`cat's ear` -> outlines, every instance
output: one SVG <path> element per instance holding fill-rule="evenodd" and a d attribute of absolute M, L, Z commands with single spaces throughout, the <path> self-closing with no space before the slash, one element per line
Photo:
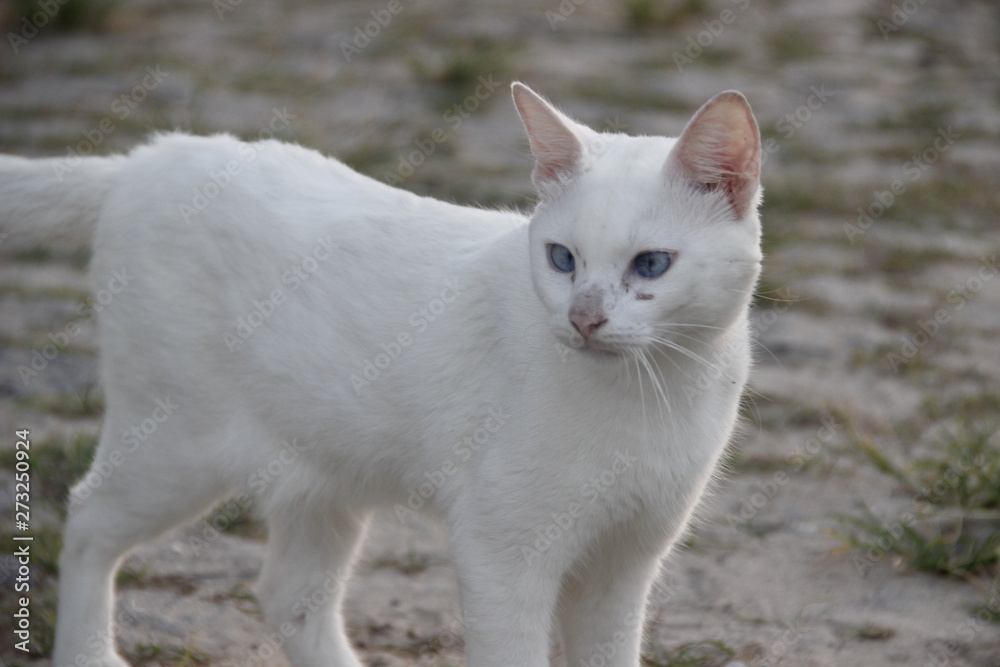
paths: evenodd
<path fill-rule="evenodd" d="M 587 130 L 564 115 L 528 87 L 519 82 L 513 82 L 512 87 L 514 102 L 526 130 L 531 150 L 536 162 L 532 177 L 537 186 L 565 180 L 579 172 L 583 163 L 585 148 L 583 143 Z"/>
<path fill-rule="evenodd" d="M 740 92 L 728 91 L 719 94 L 707 102 L 690 121 L 673 149 L 665 167 L 670 172 L 680 171 L 685 178 L 708 190 L 722 189 L 727 195 L 738 217 L 743 219 L 759 201 L 759 180 L 761 160 L 761 146 L 759 130 L 746 98 Z"/>

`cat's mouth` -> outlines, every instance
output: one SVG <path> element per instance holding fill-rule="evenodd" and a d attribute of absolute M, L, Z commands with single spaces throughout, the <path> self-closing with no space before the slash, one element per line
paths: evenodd
<path fill-rule="evenodd" d="M 593 341 L 588 341 L 577 345 L 576 349 L 582 353 L 594 358 L 603 359 L 614 359 L 622 357 L 625 352 L 621 348 Z"/>
<path fill-rule="evenodd" d="M 570 335 L 561 342 L 576 352 L 583 354 L 590 358 L 611 360 L 623 357 L 628 349 L 618 344 L 611 342 L 594 339 L 586 340 L 578 333 L 574 331 Z"/>

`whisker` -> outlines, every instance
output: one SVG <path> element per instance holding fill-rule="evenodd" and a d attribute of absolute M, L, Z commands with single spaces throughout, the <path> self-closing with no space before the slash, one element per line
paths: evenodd
<path fill-rule="evenodd" d="M 725 330 L 724 328 L 710 325 L 675 323 L 662 323 L 651 327 L 655 331 L 662 331 L 691 340 L 700 340 L 695 336 L 674 330 L 677 327 L 700 328 L 718 330 Z M 783 370 L 785 370 L 783 364 L 776 354 L 757 338 L 751 335 L 751 342 L 754 346 L 758 346 L 769 354 L 772 360 Z"/>
<path fill-rule="evenodd" d="M 673 416 L 671 403 L 667 394 L 666 385 L 662 376 L 657 372 L 657 368 L 649 359 L 647 355 L 643 352 L 643 359 L 646 367 L 650 375 L 654 388 L 662 400 L 660 413 L 661 421 L 661 425 L 665 428 L 673 424 Z M 662 417 L 664 408 L 666 409 L 668 420 L 670 424 L 663 423 Z"/>
<path fill-rule="evenodd" d="M 682 333 L 677 331 L 669 331 L 670 335 L 682 337 L 687 339 L 700 342 L 702 339 L 694 335 Z"/>
<path fill-rule="evenodd" d="M 682 374 L 686 377 L 690 377 L 690 373 L 688 373 L 685 369 L 681 367 L 673 357 L 667 354 L 666 358 L 675 368 L 678 372 Z"/>
<path fill-rule="evenodd" d="M 634 361 L 636 362 L 637 376 L 639 386 L 640 400 L 642 411 L 642 417 L 644 426 L 647 422 L 646 419 L 646 404 L 641 370 L 639 363 L 639 355 L 640 351 L 634 348 L 630 347 L 628 349 L 631 354 Z"/>
<path fill-rule="evenodd" d="M 648 428 L 651 424 L 646 409 L 646 402 L 642 393 L 643 385 L 642 377 L 644 368 L 648 372 L 648 363 L 641 348 L 633 348 L 634 352 L 633 357 L 636 361 L 637 373 L 639 377 L 641 398 L 642 402 L 642 419 L 644 427 Z M 650 375 L 650 381 L 653 388 L 653 395 L 657 402 L 659 397 L 656 392 L 652 377 Z"/>
<path fill-rule="evenodd" d="M 758 339 L 751 337 L 751 344 L 762 349 L 768 353 L 773 360 L 779 367 L 782 371 L 786 370 L 783 365 L 783 364 L 776 354 Z"/>
<path fill-rule="evenodd" d="M 719 367 L 706 359 L 702 356 L 683 346 L 673 341 L 658 337 L 652 337 L 651 340 L 655 343 L 673 350 L 703 365 L 707 368 L 714 371 L 722 371 Z"/>
<path fill-rule="evenodd" d="M 699 328 L 709 329 L 721 331 L 724 331 L 728 328 L 719 326 L 711 325 L 687 323 L 661 323 L 652 325 L 653 330 L 661 328 L 671 330 L 678 327 Z"/>

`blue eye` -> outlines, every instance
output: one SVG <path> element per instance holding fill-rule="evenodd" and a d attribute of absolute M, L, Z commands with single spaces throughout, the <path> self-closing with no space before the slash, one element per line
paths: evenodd
<path fill-rule="evenodd" d="M 549 245 L 549 258 L 553 267 L 560 272 L 569 273 L 573 272 L 575 268 L 575 262 L 572 254 L 569 249 L 562 245 L 553 243 Z"/>
<path fill-rule="evenodd" d="M 655 251 L 653 252 L 648 252 L 637 255 L 633 261 L 634 270 L 639 276 L 649 279 L 656 278 L 665 273 L 671 264 L 671 254 L 661 251 Z"/>

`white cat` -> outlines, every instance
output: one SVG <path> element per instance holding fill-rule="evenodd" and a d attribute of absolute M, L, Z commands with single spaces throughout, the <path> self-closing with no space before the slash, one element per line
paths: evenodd
<path fill-rule="evenodd" d="M 512 90 L 536 161 L 533 178 L 541 200 L 531 216 L 451 205 L 386 186 L 304 148 L 272 141 L 247 144 L 228 136 L 165 135 L 123 157 L 87 159 L 70 170 L 58 161 L 0 157 L 0 224 L 13 238 L 93 240 L 93 287 L 108 292 L 99 319 L 106 418 L 92 473 L 75 487 L 63 546 L 55 665 L 125 666 L 112 645 L 113 573 L 126 551 L 237 492 L 252 496 L 268 519 L 270 544 L 258 591 L 263 610 L 295 667 L 361 665 L 345 635 L 338 591 L 323 609 L 305 609 L 300 601 L 348 570 L 372 510 L 387 506 L 402 519 L 415 507 L 432 508 L 450 524 L 452 553 L 460 585 L 469 666 L 548 666 L 551 641 L 559 637 L 569 665 L 638 666 L 645 601 L 662 559 L 684 529 L 732 433 L 750 362 L 747 314 L 760 267 L 760 136 L 749 106 L 738 92 L 721 93 L 698 111 L 679 139 L 598 134 L 570 120 L 521 83 Z"/>

